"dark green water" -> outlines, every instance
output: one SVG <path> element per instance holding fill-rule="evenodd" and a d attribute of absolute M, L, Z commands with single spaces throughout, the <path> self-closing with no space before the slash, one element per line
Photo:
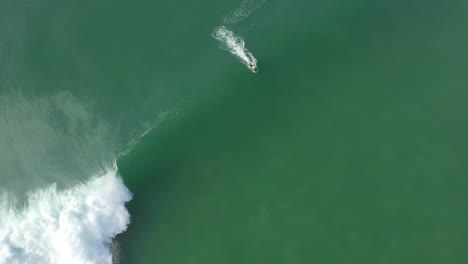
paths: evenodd
<path fill-rule="evenodd" d="M 177 120 L 154 132 L 131 154 L 120 161 L 120 169 L 135 196 L 129 206 L 133 222 L 126 233 L 119 237 L 125 260 L 129 263 L 464 263 L 468 261 L 466 252 L 468 212 L 466 194 L 468 165 L 465 160 L 468 154 L 466 106 L 467 90 L 467 9 L 460 2 L 434 1 L 425 2 L 349 1 L 269 1 L 240 27 L 248 44 L 259 59 L 260 75 L 250 75 L 230 57 L 215 50 L 203 68 L 218 65 L 215 72 L 206 72 L 207 79 L 185 83 L 185 87 L 204 86 L 208 79 L 214 91 L 209 100 L 188 109 Z M 204 20 L 193 22 L 195 28 L 203 28 Z"/>
<path fill-rule="evenodd" d="M 348 263 L 373 264 L 434 263 L 459 264 L 468 262 L 468 194 L 468 140 L 468 98 L 468 4 L 463 1 L 416 1 L 344 0 L 290 1 L 268 0 L 248 18 L 232 27 L 259 61 L 260 73 L 253 74 L 227 52 L 211 36 L 213 29 L 221 24 L 223 16 L 240 6 L 241 1 L 195 1 L 183 3 L 167 1 L 130 1 L 51 1 L 24 9 L 30 13 L 27 26 L 17 26 L 27 38 L 10 41 L 19 45 L 13 53 L 0 53 L 11 65 L 3 69 L 24 82 L 30 93 L 39 94 L 65 90 L 94 102 L 96 112 L 120 131 L 122 145 L 126 135 L 140 123 L 155 120 L 160 112 L 177 112 L 143 139 L 132 152 L 118 160 L 119 170 L 134 196 L 128 207 L 132 221 L 126 232 L 117 237 L 122 263 L 194 264 L 199 263 Z M 1 4 L 13 9 L 14 2 Z"/>

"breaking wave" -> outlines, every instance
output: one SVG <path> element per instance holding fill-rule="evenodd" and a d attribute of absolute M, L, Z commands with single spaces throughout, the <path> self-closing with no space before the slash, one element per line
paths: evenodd
<path fill-rule="evenodd" d="M 60 263 L 77 264 L 87 263 L 92 264 L 112 264 L 112 253 L 110 249 L 113 237 L 126 230 L 129 221 L 129 214 L 123 205 L 133 197 L 128 189 L 123 185 L 122 181 L 116 174 L 116 167 L 99 176 L 92 179 L 87 182 L 58 192 L 55 184 L 45 188 L 30 193 L 27 206 L 21 211 L 10 208 L 4 204 L 0 207 L 0 263 L 23 264 L 31 263 L 38 264 Z"/>
<path fill-rule="evenodd" d="M 118 234 L 125 231 L 130 221 L 130 217 L 125 205 L 133 196 L 124 185 L 122 180 L 117 174 L 116 160 L 119 152 L 114 130 L 92 112 L 90 103 L 78 99 L 69 92 L 60 92 L 53 95 L 27 96 L 18 92 L 0 95 L 0 161 L 2 185 L 0 187 L 0 264 L 115 264 L 118 247 L 112 244 L 112 239 Z"/>

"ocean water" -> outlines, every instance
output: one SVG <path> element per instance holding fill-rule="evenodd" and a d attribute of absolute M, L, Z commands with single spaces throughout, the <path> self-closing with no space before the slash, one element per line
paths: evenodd
<path fill-rule="evenodd" d="M 7 0 L 0 2 L 0 200 L 0 264 L 100 263 L 331 263 L 389 264 L 416 263 L 467 263 L 468 183 L 467 99 L 468 95 L 468 2 L 462 0 L 392 1 L 300 0 L 178 1 L 52 0 Z M 259 73 L 252 73 L 249 65 L 257 65 Z"/>

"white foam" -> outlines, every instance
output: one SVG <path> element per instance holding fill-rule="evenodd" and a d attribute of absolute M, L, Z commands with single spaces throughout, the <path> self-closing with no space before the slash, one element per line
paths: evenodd
<path fill-rule="evenodd" d="M 132 198 L 132 194 L 124 185 L 120 177 L 116 176 L 116 169 L 112 169 L 84 183 L 59 192 L 54 184 L 29 194 L 28 202 L 25 208 L 19 211 L 5 206 L 5 198 L 0 208 L 0 264 L 7 264 L 64 264 L 112 264 L 112 254 L 110 248 L 112 240 L 116 235 L 125 231 L 130 221 L 130 216 L 124 205 Z"/>
<path fill-rule="evenodd" d="M 213 33 L 213 37 L 218 40 L 222 43 L 224 48 L 233 54 L 245 65 L 250 68 L 250 65 L 254 65 L 257 66 L 257 61 L 251 52 L 246 49 L 245 45 L 245 41 L 240 37 L 236 35 L 230 30 L 223 26 L 218 26 Z"/>
<path fill-rule="evenodd" d="M 137 145 L 140 141 L 154 129 L 160 126 L 166 120 L 172 116 L 176 115 L 178 110 L 176 109 L 178 108 L 171 108 L 173 109 L 169 110 L 159 113 L 156 118 L 149 122 L 142 123 L 139 129 L 135 130 L 132 134 L 128 143 L 125 150 L 121 152 L 116 156 L 120 157 L 129 154 Z"/>
<path fill-rule="evenodd" d="M 249 16 L 254 10 L 258 8 L 265 3 L 266 0 L 244 0 L 239 8 L 237 9 L 233 12 L 226 16 L 225 15 L 224 22 L 226 24 L 232 24 L 237 23 L 242 21 Z"/>

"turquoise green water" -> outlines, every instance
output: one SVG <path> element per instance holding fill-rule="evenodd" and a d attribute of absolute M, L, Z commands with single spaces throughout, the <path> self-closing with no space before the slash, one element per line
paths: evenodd
<path fill-rule="evenodd" d="M 9 33 L 0 38 L 0 52 L 2 75 L 2 95 L 21 90 L 32 97 L 53 95 L 61 91 L 69 92 L 89 107 L 90 115 L 79 115 L 83 126 L 64 129 L 64 133 L 45 133 L 52 143 L 57 135 L 76 137 L 91 147 L 70 149 L 40 147 L 49 155 L 63 152 L 61 165 L 77 152 L 84 163 L 106 160 L 100 153 L 111 145 L 121 151 L 143 126 L 158 123 L 128 154 L 118 158 L 117 164 L 124 183 L 135 196 L 127 205 L 131 218 L 128 229 L 117 236 L 120 263 L 373 263 L 466 263 L 468 208 L 466 190 L 468 186 L 467 93 L 468 4 L 463 1 L 346 1 L 342 0 L 290 1 L 268 0 L 243 21 L 229 26 L 236 34 L 243 37 L 247 47 L 258 60 L 259 74 L 253 74 L 212 37 L 213 30 L 222 24 L 223 17 L 239 7 L 243 1 L 203 1 L 184 3 L 142 0 L 135 2 L 106 1 L 49 1 L 45 3 L 7 2 L 1 4 L 1 30 Z M 77 165 L 67 177 L 48 177 L 42 185 L 57 181 L 69 187 L 77 179 L 85 181 L 90 173 L 76 176 L 82 167 Z M 30 150 L 22 145 L 14 159 L 20 159 Z M 40 134 L 30 145 L 42 140 Z M 43 168 L 35 163 L 33 169 Z"/>

